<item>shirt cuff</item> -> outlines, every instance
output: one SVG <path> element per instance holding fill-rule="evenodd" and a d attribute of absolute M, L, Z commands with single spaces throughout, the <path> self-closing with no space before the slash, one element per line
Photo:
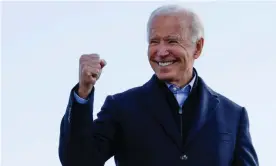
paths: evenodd
<path fill-rule="evenodd" d="M 78 96 L 76 92 L 74 92 L 74 96 L 76 100 L 79 104 L 85 104 L 89 101 Z"/>

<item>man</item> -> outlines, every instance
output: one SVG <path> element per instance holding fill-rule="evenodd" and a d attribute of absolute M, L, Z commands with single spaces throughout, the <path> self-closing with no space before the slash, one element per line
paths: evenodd
<path fill-rule="evenodd" d="M 143 85 L 117 94 L 108 96 L 98 115 L 98 119 L 93 120 L 93 112 L 94 86 L 102 70 L 106 63 L 96 54 L 81 55 L 80 66 L 79 83 L 72 89 L 68 106 L 61 124 L 59 152 L 59 156 L 63 166 L 102 166 L 110 157 L 114 156 L 116 165 L 121 166 L 258 166 L 257 155 L 252 144 L 249 128 L 248 112 L 242 107 L 208 87 L 193 67 L 194 61 L 200 56 L 204 42 L 203 26 L 195 13 L 176 5 L 168 5 L 156 9 L 151 15 L 148 22 L 148 58 L 151 66 L 155 73 L 149 81 Z"/>

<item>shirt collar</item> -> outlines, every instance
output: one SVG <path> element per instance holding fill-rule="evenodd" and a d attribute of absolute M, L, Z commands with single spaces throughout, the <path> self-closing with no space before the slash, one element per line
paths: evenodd
<path fill-rule="evenodd" d="M 194 85 L 196 78 L 197 76 L 195 71 L 194 74 L 194 75 L 192 79 L 187 85 L 182 88 L 179 87 L 175 85 L 170 83 L 166 83 L 167 87 L 169 88 L 171 92 L 175 94 L 176 93 L 190 93 Z"/>

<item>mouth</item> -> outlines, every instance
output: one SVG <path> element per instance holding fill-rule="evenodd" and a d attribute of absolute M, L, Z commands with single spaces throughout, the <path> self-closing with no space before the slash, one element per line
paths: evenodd
<path fill-rule="evenodd" d="M 171 65 L 176 62 L 174 61 L 164 61 L 160 62 L 156 62 L 159 66 L 164 67 Z"/>

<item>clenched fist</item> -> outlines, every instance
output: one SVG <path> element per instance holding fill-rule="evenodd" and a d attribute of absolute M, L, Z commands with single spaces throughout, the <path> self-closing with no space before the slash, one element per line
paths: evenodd
<path fill-rule="evenodd" d="M 81 98 L 87 98 L 87 97 L 90 93 L 92 91 L 93 87 L 98 79 L 99 79 L 101 72 L 103 68 L 106 64 L 105 60 L 99 58 L 101 57 L 97 54 L 85 54 L 81 56 L 79 62 L 79 86 L 78 93 Z"/>

